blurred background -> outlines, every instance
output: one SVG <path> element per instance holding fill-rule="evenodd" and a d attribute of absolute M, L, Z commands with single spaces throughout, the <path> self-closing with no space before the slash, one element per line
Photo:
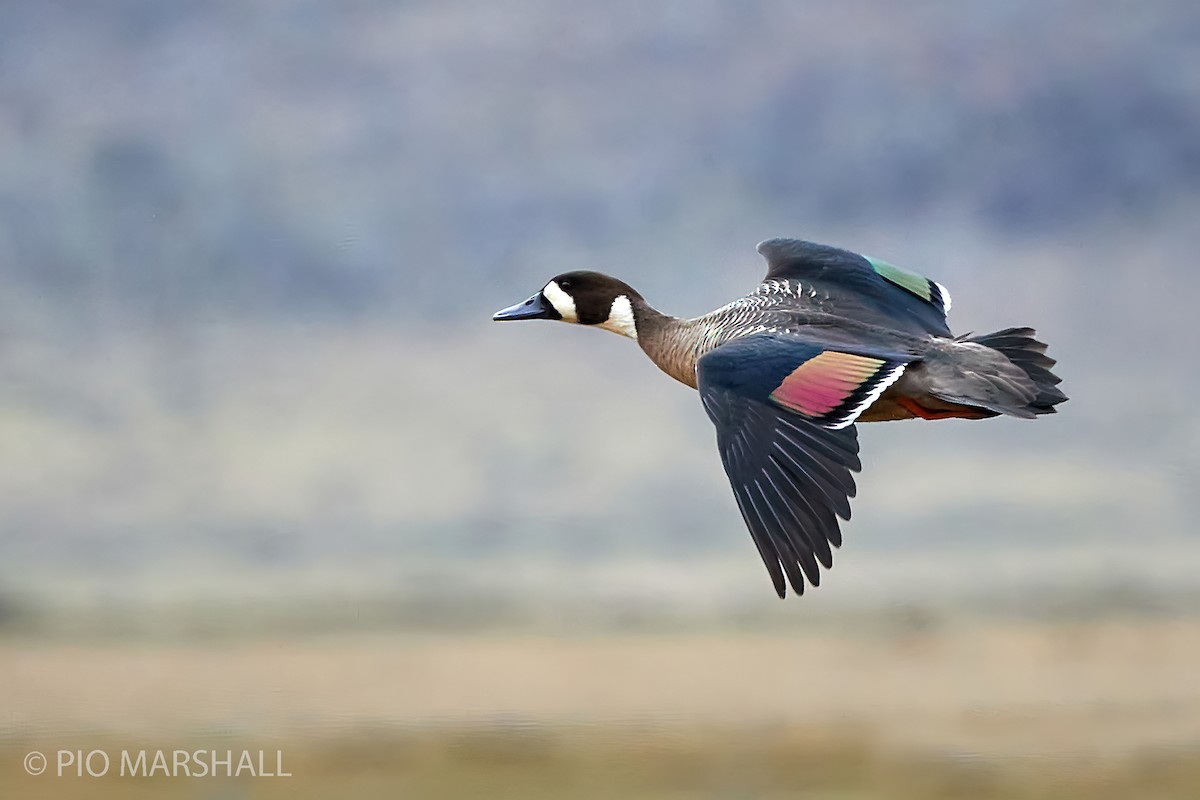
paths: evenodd
<path fill-rule="evenodd" d="M 1200 202 L 1200 11 L 1193 2 L 853 2 L 358 0 L 8 0 L 0 17 L 0 788 L 6 796 L 359 797 L 1194 797 L 1200 794 L 1200 514 L 1195 313 Z M 798 236 L 869 253 L 937 279 L 953 292 L 956 333 L 1030 324 L 1050 346 L 1071 401 L 1050 419 L 866 425 L 859 496 L 836 566 L 818 592 L 778 602 L 732 501 L 700 402 L 618 337 L 543 323 L 494 327 L 489 317 L 567 269 L 593 268 L 623 277 L 664 312 L 695 316 L 752 289 L 764 271 L 753 245 L 770 236 Z M 286 781 L 97 780 L 26 776 L 19 759 L 31 747 L 217 747 L 284 747 L 296 777 Z"/>

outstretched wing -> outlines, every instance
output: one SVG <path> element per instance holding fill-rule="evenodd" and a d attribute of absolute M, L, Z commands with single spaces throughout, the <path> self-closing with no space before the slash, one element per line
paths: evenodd
<path fill-rule="evenodd" d="M 759 244 L 756 249 L 768 262 L 768 271 L 765 280 L 798 280 L 803 287 L 827 294 L 839 312 L 868 321 L 917 333 L 951 336 L 945 317 L 951 306 L 950 294 L 941 284 L 882 261 L 837 248 L 796 239 L 770 239 Z"/>
<path fill-rule="evenodd" d="M 842 542 L 838 519 L 850 519 L 850 499 L 856 491 L 852 473 L 861 470 L 854 420 L 881 392 L 901 375 L 910 357 L 889 354 L 832 350 L 792 335 L 762 334 L 735 339 L 703 356 L 697 363 L 698 387 L 704 407 L 717 429 L 718 449 L 740 510 L 780 598 L 785 595 L 785 576 L 796 594 L 803 594 L 805 582 L 819 586 L 819 566 L 832 567 L 832 549 Z"/>

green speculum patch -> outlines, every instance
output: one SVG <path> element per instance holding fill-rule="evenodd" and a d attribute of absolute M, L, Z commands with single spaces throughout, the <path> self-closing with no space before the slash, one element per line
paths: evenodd
<path fill-rule="evenodd" d="M 864 256 L 878 274 L 887 280 L 909 291 L 927 302 L 932 302 L 931 289 L 931 284 L 929 280 L 921 276 L 909 272 L 884 261 L 867 256 Z"/>

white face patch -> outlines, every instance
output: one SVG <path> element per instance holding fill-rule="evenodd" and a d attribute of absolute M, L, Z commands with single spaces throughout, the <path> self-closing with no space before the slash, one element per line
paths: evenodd
<path fill-rule="evenodd" d="M 564 322 L 577 323 L 578 318 L 574 301 L 572 297 L 559 287 L 555 280 L 547 284 L 542 293 L 560 315 Z"/>
<path fill-rule="evenodd" d="M 635 319 L 631 303 L 628 297 L 624 295 L 620 295 L 613 301 L 608 318 L 598 326 L 636 340 L 637 334 Z"/>

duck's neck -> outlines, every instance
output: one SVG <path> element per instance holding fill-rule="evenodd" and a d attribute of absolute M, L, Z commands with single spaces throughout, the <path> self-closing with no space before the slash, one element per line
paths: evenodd
<path fill-rule="evenodd" d="M 698 358 L 706 349 L 705 326 L 701 324 L 702 320 L 681 319 L 664 314 L 651 307 L 644 299 L 637 297 L 631 301 L 633 328 L 631 338 L 635 338 L 641 348 L 658 367 L 673 378 L 696 389 L 695 365 Z"/>

